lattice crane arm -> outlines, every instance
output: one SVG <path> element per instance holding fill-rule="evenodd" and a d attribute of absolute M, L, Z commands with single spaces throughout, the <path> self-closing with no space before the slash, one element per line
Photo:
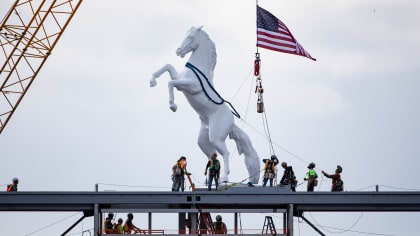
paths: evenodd
<path fill-rule="evenodd" d="M 73 17 L 83 0 L 16 0 L 9 11 L 4 18 L 0 25 L 0 131 L 1 134 L 36 77 Z"/>

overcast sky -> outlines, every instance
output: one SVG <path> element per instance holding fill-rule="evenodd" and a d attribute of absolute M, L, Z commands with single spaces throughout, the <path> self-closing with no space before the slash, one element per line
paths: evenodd
<path fill-rule="evenodd" d="M 199 182 L 204 182 L 205 158 L 196 144 L 200 123 L 197 115 L 178 91 L 174 96 L 179 110 L 175 113 L 169 110 L 167 84 L 169 78 L 167 74 L 159 78 L 157 88 L 148 88 L 151 74 L 168 62 L 181 71 L 188 57 L 179 59 L 174 53 L 190 27 L 202 25 L 216 45 L 218 55 L 214 78 L 215 87 L 226 100 L 231 100 L 244 81 L 244 85 L 233 101 L 240 114 L 245 115 L 253 79 L 247 76 L 253 68 L 255 48 L 255 0 L 210 1 L 176 0 L 89 0 L 83 2 L 70 25 L 0 137 L 1 165 L 0 184 L 8 184 L 15 175 L 20 178 L 19 191 L 92 191 L 96 183 L 143 185 L 170 188 L 171 167 L 180 155 L 187 156 L 189 170 Z M 420 190 L 418 169 L 420 162 L 420 61 L 417 57 L 420 53 L 420 2 L 412 0 L 320 0 L 284 1 L 260 0 L 260 6 L 268 10 L 284 22 L 303 46 L 317 61 L 312 61 L 306 58 L 261 49 L 262 67 L 261 71 L 265 93 L 265 102 L 272 138 L 275 143 L 307 161 L 314 161 L 320 170 L 333 172 L 337 164 L 343 166 L 343 178 L 346 190 L 350 191 L 377 184 Z M 365 213 L 353 230 L 392 235 L 419 235 L 416 229 L 420 213 Z M 73 213 L 6 213 L 0 212 L 0 235 L 25 235 Z M 359 218 L 360 213 L 313 214 L 318 224 L 347 229 Z M 242 158 L 236 154 L 234 143 L 228 140 L 228 146 L 233 156 L 231 162 L 231 181 L 239 181 L 248 176 Z M 270 154 L 265 138 L 248 126 L 236 119 L 236 123 L 247 132 L 260 156 L 266 159 Z M 301 183 L 307 170 L 306 164 L 275 146 L 276 156 L 292 165 Z M 246 120 L 258 130 L 263 131 L 261 116 L 256 113 L 256 95 L 252 93 Z M 264 215 L 247 215 L 242 218 L 243 228 L 262 229 Z M 32 235 L 58 235 L 76 220 L 77 215 L 53 227 Z M 154 228 L 176 228 L 176 215 L 168 215 L 154 221 Z M 119 188 L 101 185 L 100 190 L 166 190 L 162 188 Z M 301 235 L 316 235 L 306 224 L 300 223 Z M 5 15 L 12 2 L 0 1 L 0 15 Z M 141 227 L 147 227 L 145 215 L 137 215 L 134 222 Z M 319 191 L 330 191 L 330 181 L 321 183 Z M 224 215 L 229 228 L 233 227 L 233 216 Z M 93 227 L 90 219 L 83 224 L 84 230 Z M 276 219 L 277 228 L 281 228 L 281 219 Z M 347 232 L 340 235 L 360 235 L 354 232 Z M 80 225 L 73 232 L 83 231 Z M 302 184 L 297 191 L 306 190 Z"/>

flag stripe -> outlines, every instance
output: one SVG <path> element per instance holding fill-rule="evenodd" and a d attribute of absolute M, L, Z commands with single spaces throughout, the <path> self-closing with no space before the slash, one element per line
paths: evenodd
<path fill-rule="evenodd" d="M 264 35 L 258 35 L 258 40 L 261 40 L 266 41 L 267 39 L 267 42 L 273 42 L 275 44 L 281 44 L 288 45 L 292 47 L 296 47 L 296 44 L 292 42 L 284 40 L 274 38 Z"/>
<path fill-rule="evenodd" d="M 276 45 L 263 41 L 258 41 L 258 45 L 263 45 L 268 47 L 273 48 L 279 49 L 291 52 L 296 52 L 296 47 L 292 48 L 287 46 L 286 47 L 284 46 Z"/>
<path fill-rule="evenodd" d="M 268 31 L 263 29 L 258 28 L 258 34 L 260 35 L 264 35 L 274 38 L 286 40 L 291 42 L 295 42 L 292 38 L 291 36 L 279 33 L 273 32 Z"/>

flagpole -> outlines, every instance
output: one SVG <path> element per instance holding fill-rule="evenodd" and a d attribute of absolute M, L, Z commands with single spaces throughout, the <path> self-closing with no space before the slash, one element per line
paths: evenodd
<path fill-rule="evenodd" d="M 257 40 L 256 45 L 256 49 L 257 53 L 259 53 L 258 50 L 258 45 L 257 47 L 258 41 L 258 29 L 257 28 L 258 28 L 256 24 L 256 31 L 257 38 L 256 42 Z M 256 21 L 258 18 L 258 10 L 257 12 L 258 6 L 258 0 L 256 0 Z"/>

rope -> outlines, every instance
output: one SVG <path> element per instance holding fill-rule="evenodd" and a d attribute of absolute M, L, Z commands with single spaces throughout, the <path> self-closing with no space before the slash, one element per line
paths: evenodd
<path fill-rule="evenodd" d="M 363 217 L 364 213 L 365 212 L 361 212 L 360 216 L 357 219 L 350 227 L 346 229 L 341 229 L 343 230 L 339 232 L 335 232 L 328 230 L 324 227 L 319 224 L 312 215 L 310 212 L 309 214 L 312 219 L 316 224 L 318 226 L 322 228 L 326 231 L 333 234 L 339 234 L 344 233 L 349 231 L 356 226 L 362 217 Z"/>
<path fill-rule="evenodd" d="M 233 101 L 239 93 L 242 88 L 243 87 L 250 76 L 252 72 L 252 68 L 250 71 L 243 81 L 241 85 L 236 92 L 232 98 L 230 102 L 234 102 Z"/>
<path fill-rule="evenodd" d="M 412 191 L 420 191 L 420 189 L 410 189 L 398 187 L 389 186 L 385 185 L 377 185 L 379 186 L 388 188 L 401 190 Z"/>
<path fill-rule="evenodd" d="M 385 234 L 369 232 L 359 231 L 352 230 L 348 230 L 348 232 L 350 232 L 362 234 L 374 235 L 385 236 L 395 236 L 393 235 Z M 317 224 L 314 225 L 319 226 L 321 227 L 333 229 L 340 230 L 346 230 L 344 229 L 328 226 L 325 226 Z M 305 221 L 299 221 L 299 217 L 297 221 L 296 219 L 295 222 L 302 223 Z"/>
<path fill-rule="evenodd" d="M 264 168 L 259 171 L 261 172 L 258 172 L 251 176 L 247 178 L 242 180 L 243 181 L 237 182 L 233 182 L 233 183 L 222 188 L 216 191 L 222 191 L 234 186 L 238 184 L 242 183 L 247 180 L 248 180 L 253 177 L 257 175 L 258 174 L 259 174 L 263 171 L 264 171 L 265 168 Z"/>
<path fill-rule="evenodd" d="M 202 88 L 202 89 L 209 100 L 211 100 L 214 104 L 219 105 L 223 105 L 221 104 L 226 103 L 231 107 L 233 115 L 234 115 L 239 119 L 241 118 L 239 114 L 236 110 L 231 103 L 223 99 L 220 95 L 215 89 L 210 82 L 206 75 L 193 65 L 188 62 L 187 61 L 186 66 L 187 68 L 191 69 L 196 76 L 199 81 Z M 212 99 L 207 92 L 207 91 L 204 87 L 203 83 L 198 73 L 200 73 L 205 79 L 207 83 L 214 93 L 218 96 L 221 101 L 222 102 L 218 102 Z"/>
<path fill-rule="evenodd" d="M 43 230 L 50 227 L 62 222 L 80 213 L 78 212 L 74 214 L 73 214 L 62 219 L 53 223 L 43 227 L 39 229 L 25 235 L 26 236 L 28 236 L 34 234 Z"/>

